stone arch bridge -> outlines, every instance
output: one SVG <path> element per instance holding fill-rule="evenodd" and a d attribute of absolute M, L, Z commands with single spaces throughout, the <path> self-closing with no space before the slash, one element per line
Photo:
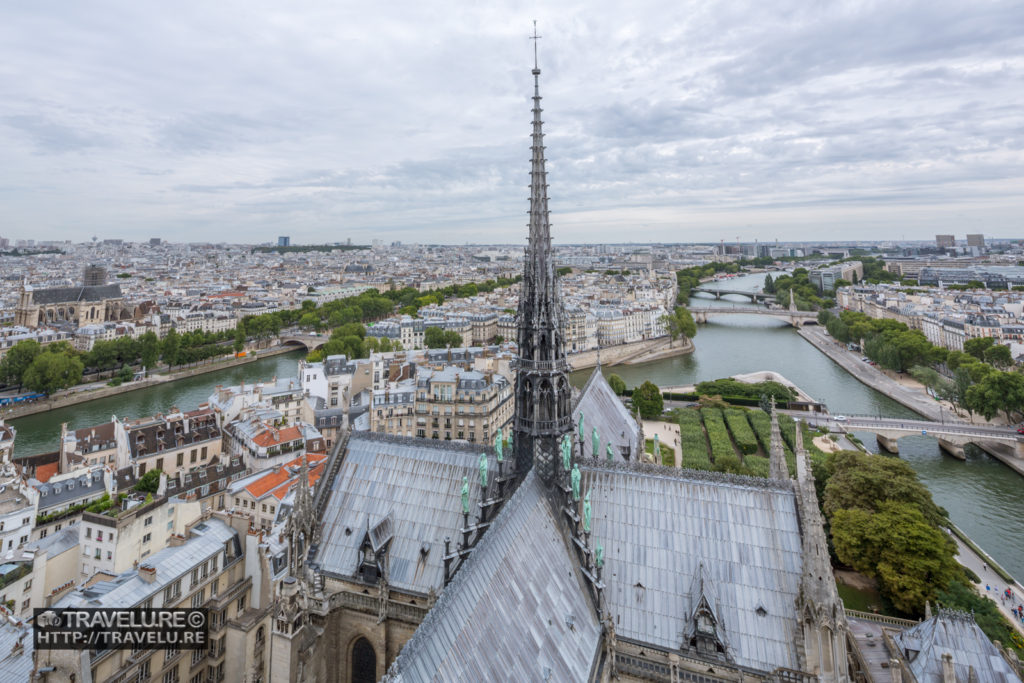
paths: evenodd
<path fill-rule="evenodd" d="M 770 316 L 783 320 L 794 327 L 799 328 L 806 324 L 817 324 L 817 313 L 809 311 L 797 311 L 786 309 L 747 308 L 731 307 L 707 307 L 705 308 L 691 308 L 690 311 L 696 323 L 700 324 L 707 323 L 709 316 L 728 315 L 753 315 Z"/>

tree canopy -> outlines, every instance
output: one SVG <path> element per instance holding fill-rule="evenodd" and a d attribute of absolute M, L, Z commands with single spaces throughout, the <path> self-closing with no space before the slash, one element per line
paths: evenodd
<path fill-rule="evenodd" d="M 659 388 L 653 382 L 646 381 L 633 391 L 632 400 L 634 405 L 639 411 L 641 416 L 645 419 L 655 419 L 661 416 L 664 409 L 664 401 Z"/>

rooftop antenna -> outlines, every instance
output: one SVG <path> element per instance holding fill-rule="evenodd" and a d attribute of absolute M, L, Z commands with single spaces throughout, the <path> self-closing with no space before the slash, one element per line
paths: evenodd
<path fill-rule="evenodd" d="M 537 21 L 533 19 L 534 30 L 534 34 L 528 38 L 534 41 L 535 63 L 534 70 L 539 70 L 538 62 L 537 41 L 542 37 L 537 34 Z"/>

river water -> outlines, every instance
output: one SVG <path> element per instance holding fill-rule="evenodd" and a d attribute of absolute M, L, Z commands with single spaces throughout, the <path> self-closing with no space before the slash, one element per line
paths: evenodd
<path fill-rule="evenodd" d="M 833 414 L 845 413 L 911 417 L 914 413 L 858 381 L 804 340 L 785 323 L 763 316 L 714 316 L 708 324 L 699 326 L 694 353 L 633 366 L 617 366 L 613 369 L 632 387 L 648 379 L 662 386 L 687 384 L 760 370 L 774 370 L 794 382 L 814 398 L 827 404 Z M 1024 507 L 1020 495 L 1024 487 L 1020 476 L 984 453 L 971 448 L 966 463 L 942 453 L 932 437 L 908 436 L 899 440 L 900 456 L 915 469 L 938 503 L 949 511 L 951 519 L 1013 575 L 1024 578 Z M 67 421 L 72 429 L 109 421 L 111 416 L 140 417 L 168 411 L 173 405 L 185 411 L 208 399 L 216 384 L 231 385 L 294 375 L 301 352 L 294 352 L 231 368 L 12 421 L 18 432 L 15 451 L 21 456 L 57 450 L 61 423 Z M 696 294 L 690 306 L 725 306 L 750 307 L 749 299 L 728 295 L 717 302 L 712 295 Z M 752 275 L 723 280 L 721 288 L 749 291 L 763 284 L 764 275 Z M 872 433 L 857 433 L 867 447 L 877 450 Z M 591 370 L 574 374 L 573 383 L 582 385 Z"/>
<path fill-rule="evenodd" d="M 298 360 L 304 357 L 303 351 L 271 356 L 245 364 L 183 379 L 43 413 L 28 416 L 10 421 L 16 430 L 15 454 L 20 457 L 58 450 L 62 422 L 69 422 L 69 430 L 87 427 L 110 421 L 112 416 L 134 418 L 169 412 L 173 406 L 183 410 L 191 410 L 207 400 L 218 384 L 228 386 L 296 375 Z"/>

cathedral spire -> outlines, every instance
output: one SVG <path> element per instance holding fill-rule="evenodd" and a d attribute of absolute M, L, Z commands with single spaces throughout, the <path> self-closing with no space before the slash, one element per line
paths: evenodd
<path fill-rule="evenodd" d="M 558 471 L 556 465 L 559 438 L 571 429 L 570 392 L 563 334 L 563 313 L 556 280 L 550 229 L 539 85 L 540 70 L 535 58 L 538 35 L 534 26 L 535 65 L 532 71 L 534 81 L 530 184 L 529 233 L 518 307 L 518 343 L 520 358 L 516 380 L 515 441 L 516 471 L 523 475 L 535 464 L 540 465 L 539 473 L 546 482 L 553 483 Z"/>

